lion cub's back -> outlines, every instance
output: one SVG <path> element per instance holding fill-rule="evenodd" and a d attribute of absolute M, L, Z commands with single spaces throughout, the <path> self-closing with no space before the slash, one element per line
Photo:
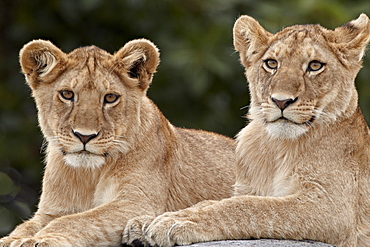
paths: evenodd
<path fill-rule="evenodd" d="M 232 165 L 234 170 L 235 156 L 234 158 L 236 144 L 233 139 L 216 133 L 200 130 L 176 128 L 179 135 L 178 137 L 185 148 L 193 155 L 199 156 L 199 160 L 207 161 L 216 165 L 219 165 L 220 163 L 224 163 L 223 167 Z"/>
<path fill-rule="evenodd" d="M 232 186 L 235 181 L 235 143 L 233 139 L 215 133 L 199 130 L 176 128 L 177 141 L 179 141 L 174 164 L 172 177 L 174 178 L 172 186 L 171 195 L 181 194 L 178 207 L 186 207 L 203 200 L 220 199 L 232 196 L 233 191 Z M 171 197 L 176 199 L 176 196 Z"/>

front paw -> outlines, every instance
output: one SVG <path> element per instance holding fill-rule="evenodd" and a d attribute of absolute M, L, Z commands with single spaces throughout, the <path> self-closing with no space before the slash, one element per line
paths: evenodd
<path fill-rule="evenodd" d="M 10 245 L 8 246 L 13 247 L 42 247 L 67 247 L 78 246 L 74 244 L 73 244 L 67 240 L 64 236 L 60 236 L 56 234 L 49 234 L 51 235 L 40 236 L 36 236 L 31 238 L 23 239 L 20 241 L 14 242 Z"/>
<path fill-rule="evenodd" d="M 16 247 L 21 245 L 23 240 L 23 238 L 19 237 L 15 237 L 10 236 L 2 238 L 0 240 L 0 247 L 8 247 L 12 246 Z"/>
<path fill-rule="evenodd" d="M 143 232 L 154 219 L 156 217 L 146 215 L 142 216 L 136 217 L 128 221 L 126 226 L 123 232 L 122 243 L 127 245 L 134 246 L 149 246 L 149 244 L 146 240 L 143 234 Z"/>
<path fill-rule="evenodd" d="M 147 226 L 144 230 L 145 237 L 151 246 L 155 246 L 168 247 L 176 245 L 188 245 L 193 243 L 202 241 L 201 236 L 202 230 L 198 220 L 193 219 L 195 218 L 181 216 L 175 213 L 166 213 L 156 218 L 148 227 Z"/>

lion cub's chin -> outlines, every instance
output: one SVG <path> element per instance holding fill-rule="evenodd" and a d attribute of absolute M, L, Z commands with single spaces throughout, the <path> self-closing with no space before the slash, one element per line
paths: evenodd
<path fill-rule="evenodd" d="M 69 153 L 64 156 L 64 160 L 66 164 L 72 167 L 81 168 L 88 168 L 93 169 L 98 168 L 105 164 L 105 159 L 103 156 L 85 152 L 82 152 L 78 153 Z"/>
<path fill-rule="evenodd" d="M 266 124 L 266 129 L 270 137 L 278 139 L 292 139 L 290 140 L 296 139 L 307 132 L 309 127 L 303 124 L 296 124 L 286 120 L 280 120 L 275 122 L 269 123 Z"/>

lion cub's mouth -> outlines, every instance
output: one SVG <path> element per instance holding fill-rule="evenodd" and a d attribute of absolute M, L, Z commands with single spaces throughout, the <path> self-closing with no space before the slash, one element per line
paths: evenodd
<path fill-rule="evenodd" d="M 107 157 L 108 155 L 108 153 L 99 154 L 97 153 L 92 152 L 85 150 L 78 151 L 74 152 L 67 152 L 63 150 L 62 149 L 62 153 L 64 156 L 69 155 L 76 155 L 81 157 L 82 156 L 98 156 Z"/>
<path fill-rule="evenodd" d="M 314 122 L 316 118 L 314 114 L 309 120 L 302 123 L 299 123 L 289 119 L 283 116 L 272 121 L 266 121 L 266 123 L 270 123 L 285 122 L 291 123 L 297 125 L 309 125 L 309 126 Z"/>
<path fill-rule="evenodd" d="M 83 150 L 75 152 L 72 154 L 77 154 L 80 155 L 78 154 L 85 155 L 99 155 L 97 154 L 86 150 Z"/>

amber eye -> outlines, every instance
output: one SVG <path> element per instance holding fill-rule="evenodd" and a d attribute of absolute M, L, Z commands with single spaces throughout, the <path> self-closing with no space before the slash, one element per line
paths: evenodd
<path fill-rule="evenodd" d="M 106 103 L 113 103 L 117 101 L 119 97 L 119 95 L 113 94 L 107 94 L 106 96 L 105 94 L 104 101 Z"/>
<path fill-rule="evenodd" d="M 268 59 L 264 60 L 264 62 L 267 68 L 274 70 L 277 69 L 278 65 L 278 62 L 276 60 L 272 59 Z"/>
<path fill-rule="evenodd" d="M 60 91 L 60 93 L 61 97 L 65 99 L 66 100 L 68 100 L 73 101 L 74 99 L 74 92 L 72 91 L 67 90 L 64 90 Z"/>
<path fill-rule="evenodd" d="M 325 64 L 326 63 L 319 62 L 321 61 L 314 60 L 310 62 L 308 66 L 307 71 L 317 71 L 323 68 Z"/>

